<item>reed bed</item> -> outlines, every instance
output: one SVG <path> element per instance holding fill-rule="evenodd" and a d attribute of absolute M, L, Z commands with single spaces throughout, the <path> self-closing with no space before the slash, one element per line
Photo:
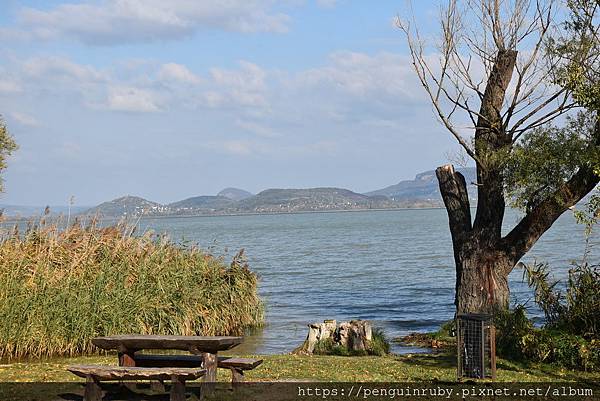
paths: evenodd
<path fill-rule="evenodd" d="M 124 223 L 102 228 L 93 221 L 86 224 L 76 223 L 63 230 L 56 223 L 48 224 L 43 221 L 30 225 L 25 232 L 19 233 L 17 227 L 0 238 L 0 358 L 7 359 L 26 357 L 69 356 L 99 352 L 89 341 L 96 336 L 132 333 L 174 335 L 214 335 L 241 334 L 246 328 L 259 325 L 263 322 L 263 306 L 257 294 L 257 276 L 249 270 L 241 251 L 230 264 L 195 247 L 177 245 L 166 237 L 149 232 L 135 236 L 135 228 Z"/>

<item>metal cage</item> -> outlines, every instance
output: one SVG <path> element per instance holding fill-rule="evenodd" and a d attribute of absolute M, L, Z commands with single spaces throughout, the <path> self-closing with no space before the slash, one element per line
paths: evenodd
<path fill-rule="evenodd" d="M 493 324 L 491 315 L 470 313 L 471 314 L 458 314 L 456 320 L 457 354 L 458 358 L 457 373 L 457 378 L 477 378 L 482 379 L 487 378 L 496 379 L 496 373 L 495 328 Z"/>

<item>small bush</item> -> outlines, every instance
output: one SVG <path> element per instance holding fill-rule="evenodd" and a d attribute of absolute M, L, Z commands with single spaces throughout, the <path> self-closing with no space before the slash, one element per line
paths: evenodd
<path fill-rule="evenodd" d="M 527 318 L 525 306 L 520 305 L 512 310 L 498 310 L 494 316 L 494 323 L 496 327 L 496 345 L 497 351 L 502 357 L 519 360 L 525 357 L 522 347 L 522 340 L 533 332 L 533 323 Z"/>
<path fill-rule="evenodd" d="M 141 236 L 133 235 L 134 229 L 122 224 L 101 229 L 93 222 L 87 225 L 76 224 L 65 230 L 42 223 L 31 226 L 22 235 L 16 230 L 0 239 L 0 358 L 54 356 L 98 352 L 89 340 L 97 336 L 131 333 L 174 335 L 212 335 L 241 334 L 245 328 L 262 324 L 263 308 L 257 293 L 257 276 L 249 270 L 240 252 L 230 265 L 194 247 L 182 248 L 164 237 L 158 237 L 149 232 Z"/>
<path fill-rule="evenodd" d="M 580 264 L 574 264 L 570 270 L 565 293 L 557 289 L 557 281 L 550 282 L 548 264 L 536 264 L 525 267 L 524 278 L 535 293 L 535 301 L 544 313 L 546 320 L 543 328 L 535 328 L 527 317 L 524 306 L 518 306 L 512 310 L 496 312 L 495 321 L 497 332 L 497 350 L 500 355 L 507 358 L 540 362 L 548 362 L 573 369 L 595 370 L 600 368 L 600 265 L 591 265 L 584 261 Z"/>
<path fill-rule="evenodd" d="M 546 327 L 536 329 L 526 315 L 525 307 L 519 306 L 512 310 L 496 313 L 495 322 L 497 330 L 497 353 L 501 356 L 508 359 L 524 361 L 551 363 L 571 369 L 596 370 L 600 368 L 600 342 L 595 339 L 589 340 L 581 336 Z"/>
<path fill-rule="evenodd" d="M 372 340 L 369 344 L 368 352 L 370 355 L 383 356 L 389 354 L 390 350 L 390 344 L 386 337 L 385 337 L 384 333 L 382 329 L 377 328 L 373 330 L 372 336 Z"/>
<path fill-rule="evenodd" d="M 524 275 L 530 287 L 534 289 L 536 305 L 537 303 L 545 314 L 546 322 L 545 326 L 564 332 L 581 336 L 590 339 L 600 339 L 600 265 L 591 265 L 585 262 L 573 265 L 569 272 L 565 294 L 556 289 L 557 281 L 550 282 L 547 264 L 535 264 L 525 268 Z"/>

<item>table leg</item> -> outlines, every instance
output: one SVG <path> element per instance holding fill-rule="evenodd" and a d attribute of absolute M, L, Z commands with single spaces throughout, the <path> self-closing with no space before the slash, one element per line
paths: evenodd
<path fill-rule="evenodd" d="M 204 377 L 204 381 L 206 385 L 205 388 L 210 392 L 214 391 L 217 375 L 217 364 L 218 362 L 217 353 L 202 353 L 201 355 L 203 359 L 203 368 L 206 369 L 206 373 Z"/>
<path fill-rule="evenodd" d="M 91 376 L 86 376 L 86 385 L 84 395 L 84 401 L 102 401 L 103 396 L 101 388 L 97 380 Z"/>
<path fill-rule="evenodd" d="M 134 367 L 135 365 L 134 352 L 132 351 L 126 351 L 122 352 L 118 353 L 119 362 L 119 366 L 125 366 Z"/>
<path fill-rule="evenodd" d="M 129 350 L 123 350 L 118 353 L 119 366 L 125 366 L 132 367 L 136 366 L 134 356 L 135 351 Z M 122 380 L 118 382 L 123 386 L 129 390 L 134 392 L 138 389 L 136 383 L 132 382 L 126 382 Z"/>

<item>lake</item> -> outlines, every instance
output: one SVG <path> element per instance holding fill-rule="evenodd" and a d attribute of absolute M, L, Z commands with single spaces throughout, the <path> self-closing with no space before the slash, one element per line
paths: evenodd
<path fill-rule="evenodd" d="M 236 352 L 265 354 L 290 352 L 306 338 L 308 323 L 331 319 L 344 320 L 360 318 L 370 320 L 392 338 L 412 332 L 432 330 L 453 317 L 453 306 L 455 272 L 446 212 L 442 209 L 409 210 L 200 217 L 142 219 L 141 230 L 151 229 L 161 233 L 168 233 L 173 240 L 197 243 L 217 255 L 233 256 L 240 248 L 244 248 L 251 268 L 260 275 L 260 294 L 266 303 L 266 327 L 249 334 L 243 348 L 236 348 Z M 584 251 L 583 227 L 576 224 L 570 210 L 548 231 L 524 259 L 526 263 L 536 259 L 549 262 L 557 278 L 565 278 L 572 259 L 581 259 Z M 526 302 L 534 314 L 540 313 L 534 308 L 531 291 L 522 282 L 522 270 L 515 269 L 510 278 L 513 302 Z M 505 221 L 507 227 L 518 222 L 518 212 L 508 211 Z M 394 352 L 407 352 L 415 350 L 396 346 Z"/>

